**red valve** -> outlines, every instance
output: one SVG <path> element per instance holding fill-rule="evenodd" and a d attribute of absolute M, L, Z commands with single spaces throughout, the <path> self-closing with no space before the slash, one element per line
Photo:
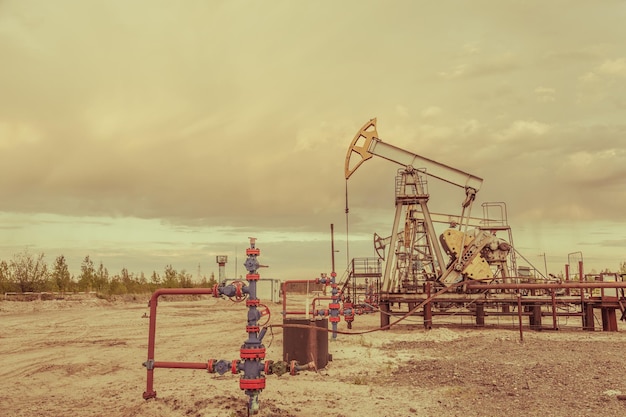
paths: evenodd
<path fill-rule="evenodd" d="M 257 322 L 258 326 L 262 327 L 269 323 L 269 322 L 271 318 L 271 313 L 269 307 L 263 304 L 258 304 L 257 310 L 258 309 L 261 316 L 261 319 Z"/>
<path fill-rule="evenodd" d="M 242 290 L 245 285 L 246 284 L 242 281 L 238 280 L 232 283 L 236 290 L 236 292 L 234 296 L 229 298 L 231 301 L 236 302 L 240 302 L 246 299 L 247 296 Z"/>

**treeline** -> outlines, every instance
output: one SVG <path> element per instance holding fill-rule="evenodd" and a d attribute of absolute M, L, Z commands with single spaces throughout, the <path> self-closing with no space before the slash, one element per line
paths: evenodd
<path fill-rule="evenodd" d="M 193 283 L 192 275 L 184 270 L 176 271 L 171 265 L 167 265 L 161 275 L 155 271 L 148 277 L 142 272 L 135 274 L 124 268 L 117 274 L 110 275 L 108 270 L 101 261 L 97 268 L 88 255 L 83 259 L 79 276 L 75 276 L 70 273 L 65 257 L 61 255 L 57 257 L 52 265 L 47 264 L 43 253 L 35 256 L 25 251 L 14 255 L 10 261 L 0 260 L 0 293 L 13 292 L 76 292 L 95 291 L 100 294 L 105 295 L 139 294 L 152 292 L 158 288 L 178 288 L 211 287 L 216 283 L 213 273 L 209 279 L 203 277 L 200 282 Z"/>

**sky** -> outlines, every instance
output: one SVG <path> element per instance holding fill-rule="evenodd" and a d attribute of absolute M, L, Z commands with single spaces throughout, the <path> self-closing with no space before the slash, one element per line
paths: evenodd
<path fill-rule="evenodd" d="M 8 260 L 19 252 L 44 253 L 49 265 L 61 254 L 76 274 L 85 255 L 114 274 L 125 268 L 134 273 L 162 272 L 167 264 L 196 276 L 217 274 L 216 255 L 228 255 L 227 276 L 242 275 L 248 237 L 257 237 L 262 278 L 309 279 L 331 270 L 331 223 L 334 227 L 336 271 L 343 271 L 350 258 L 375 256 L 371 236 L 391 234 L 394 209 L 393 185 L 398 165 L 376 158 L 366 161 L 346 184 L 343 165 L 351 140 L 363 124 L 376 116 L 380 140 L 484 178 L 472 214 L 479 216 L 482 202 L 505 202 L 515 248 L 540 269 L 545 263 L 550 273 L 561 273 L 571 254 L 581 253 L 587 270 L 617 269 L 626 258 L 626 24 L 626 4 L 622 1 L 379 1 L 163 1 L 0 0 L 0 259 Z M 429 182 L 431 211 L 460 214 L 463 190 L 432 178 Z"/>

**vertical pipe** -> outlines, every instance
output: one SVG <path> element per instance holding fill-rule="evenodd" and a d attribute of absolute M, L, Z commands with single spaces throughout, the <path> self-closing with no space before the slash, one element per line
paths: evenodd
<path fill-rule="evenodd" d="M 330 227 L 331 231 L 331 256 L 332 268 L 331 272 L 335 272 L 335 255 L 334 236 L 334 224 L 331 223 Z"/>
<path fill-rule="evenodd" d="M 557 323 L 556 306 L 556 302 L 555 289 L 551 289 L 552 310 L 553 326 L 553 330 L 558 330 Z"/>
<path fill-rule="evenodd" d="M 518 291 L 517 295 L 517 299 L 518 315 L 519 324 L 520 342 L 523 342 L 523 335 L 522 316 L 522 312 L 521 295 Z"/>
<path fill-rule="evenodd" d="M 282 296 L 282 306 L 283 308 L 282 310 L 283 322 L 286 318 L 286 282 L 282 282 L 281 284 Z"/>
<path fill-rule="evenodd" d="M 588 319 L 588 315 L 586 311 L 585 304 L 585 297 L 584 295 L 585 289 L 581 287 L 580 290 L 580 301 L 581 305 L 582 321 L 583 329 L 585 329 L 589 326 Z M 579 261 L 578 265 L 579 269 L 579 282 L 583 282 L 583 266 L 582 261 Z"/>
<path fill-rule="evenodd" d="M 148 359 L 146 363 L 147 373 L 146 386 L 146 390 L 143 394 L 143 398 L 147 399 L 156 397 L 156 393 L 154 390 L 154 367 L 155 343 L 156 321 L 157 304 L 158 300 L 158 289 L 152 296 L 150 302 L 149 328 L 148 347 Z"/>

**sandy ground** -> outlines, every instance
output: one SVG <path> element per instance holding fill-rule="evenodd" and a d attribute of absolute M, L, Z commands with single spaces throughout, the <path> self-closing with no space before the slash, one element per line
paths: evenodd
<path fill-rule="evenodd" d="M 388 416 L 626 416 L 626 401 L 618 400 L 617 395 L 626 392 L 626 379 L 623 358 L 626 341 L 626 330 L 614 333 L 572 331 L 525 331 L 523 344 L 516 329 L 475 329 L 464 327 L 438 327 L 428 332 L 415 323 L 396 327 L 389 331 L 350 336 L 342 335 L 328 345 L 333 358 L 325 369 L 292 376 L 268 375 L 266 389 L 262 392 L 260 416 L 318 416 L 345 417 L 355 415 Z M 209 416 L 245 416 L 247 396 L 238 387 L 238 376 L 228 373 L 222 376 L 198 370 L 155 370 L 156 399 L 144 401 L 146 372 L 142 365 L 147 356 L 148 319 L 142 316 L 148 312 L 146 297 L 138 302 L 111 302 L 95 299 L 22 302 L 0 300 L 0 416 L 138 416 L 142 417 Z M 160 301 L 158 310 L 156 360 L 203 362 L 210 358 L 238 360 L 239 349 L 245 338 L 245 305 L 217 299 L 205 299 L 197 301 Z M 282 331 L 276 328 L 264 338 L 268 359 L 282 360 Z M 357 316 L 353 331 L 376 327 L 380 321 L 378 315 Z M 280 305 L 272 305 L 272 323 L 281 323 Z"/>

